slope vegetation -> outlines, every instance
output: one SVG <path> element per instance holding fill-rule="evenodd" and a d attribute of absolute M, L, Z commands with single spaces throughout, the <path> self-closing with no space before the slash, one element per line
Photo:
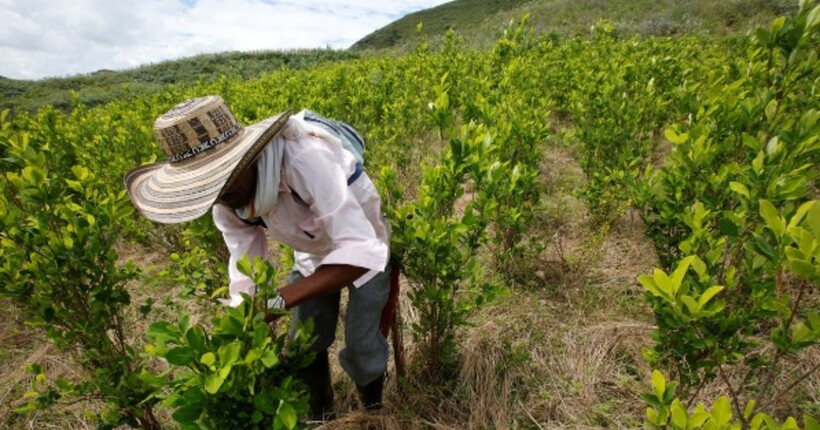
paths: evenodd
<path fill-rule="evenodd" d="M 418 41 L 417 26 L 423 23 L 423 33 L 435 39 L 451 28 L 472 47 L 487 48 L 498 37 L 499 29 L 511 20 L 528 13 L 534 29 L 541 34 L 572 35 L 585 33 L 600 20 L 612 21 L 620 33 L 653 36 L 663 36 L 695 33 L 699 34 L 722 35 L 743 33 L 778 16 L 797 10 L 797 1 L 783 0 L 639 0 L 617 1 L 595 0 L 523 0 L 499 1 L 459 0 L 408 15 L 370 34 L 353 45 L 352 49 L 371 49 L 400 48 Z"/>

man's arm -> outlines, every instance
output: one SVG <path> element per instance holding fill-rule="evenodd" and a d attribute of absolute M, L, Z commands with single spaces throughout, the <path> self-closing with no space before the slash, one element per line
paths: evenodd
<path fill-rule="evenodd" d="M 338 291 L 351 283 L 366 273 L 368 269 L 350 265 L 332 264 L 319 266 L 312 274 L 280 289 L 279 292 L 285 302 L 285 307 L 289 309 L 305 301 Z"/>
<path fill-rule="evenodd" d="M 231 306 L 238 306 L 242 301 L 241 293 L 253 295 L 256 291 L 256 287 L 251 279 L 240 273 L 236 266 L 237 262 L 246 255 L 251 259 L 256 256 L 267 258 L 267 243 L 265 231 L 262 227 L 249 225 L 240 220 L 232 210 L 220 204 L 216 204 L 211 211 L 215 225 L 221 232 L 230 256 L 228 267 L 230 282 L 230 299 L 221 301 Z"/>

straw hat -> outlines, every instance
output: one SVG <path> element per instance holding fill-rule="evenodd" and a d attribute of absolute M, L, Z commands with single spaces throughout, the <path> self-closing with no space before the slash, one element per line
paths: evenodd
<path fill-rule="evenodd" d="M 162 223 L 178 223 L 195 219 L 204 214 L 211 208 L 233 177 L 243 171 L 255 158 L 261 150 L 281 129 L 291 114 L 289 110 L 247 127 L 241 127 L 221 97 L 217 96 L 207 96 L 182 102 L 157 119 L 154 125 L 155 136 L 168 158 L 166 162 L 155 163 L 134 168 L 125 175 L 125 184 L 133 203 L 146 218 Z"/>

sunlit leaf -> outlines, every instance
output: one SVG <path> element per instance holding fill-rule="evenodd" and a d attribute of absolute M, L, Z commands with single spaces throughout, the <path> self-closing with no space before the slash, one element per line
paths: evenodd
<path fill-rule="evenodd" d="M 766 222 L 766 225 L 775 233 L 776 237 L 781 237 L 784 233 L 785 229 L 785 225 L 776 208 L 767 200 L 759 200 L 760 208 L 760 214 Z"/>
<path fill-rule="evenodd" d="M 205 384 L 205 389 L 208 393 L 213 394 L 217 393 L 221 387 L 224 382 L 224 378 L 221 377 L 218 372 L 210 374 L 206 377 Z"/>
<path fill-rule="evenodd" d="M 699 297 L 698 302 L 699 307 L 702 308 L 717 294 L 725 288 L 722 286 L 713 286 L 708 289 Z"/>
<path fill-rule="evenodd" d="M 688 134 L 685 133 L 679 134 L 671 128 L 666 128 L 664 131 L 664 136 L 670 141 L 676 144 L 682 144 L 688 140 Z"/>
<path fill-rule="evenodd" d="M 750 197 L 750 193 L 747 187 L 743 184 L 739 182 L 733 182 L 735 181 L 729 183 L 730 189 L 743 196 L 748 198 Z"/>
<path fill-rule="evenodd" d="M 732 418 L 732 411 L 729 399 L 725 396 L 721 396 L 713 403 L 711 411 L 711 419 L 719 428 L 728 424 Z"/>
<path fill-rule="evenodd" d="M 657 370 L 653 370 L 651 377 L 652 381 L 653 389 L 658 399 L 662 399 L 666 390 L 666 382 L 665 378 L 661 372 Z"/>
<path fill-rule="evenodd" d="M 289 403 L 283 401 L 280 405 L 276 415 L 280 418 L 287 429 L 291 429 L 295 428 L 298 421 L 296 411 L 293 406 Z"/>
<path fill-rule="evenodd" d="M 207 366 L 211 366 L 215 364 L 216 360 L 216 355 L 211 352 L 206 352 L 208 353 L 204 353 L 200 359 L 201 363 L 206 365 Z"/>

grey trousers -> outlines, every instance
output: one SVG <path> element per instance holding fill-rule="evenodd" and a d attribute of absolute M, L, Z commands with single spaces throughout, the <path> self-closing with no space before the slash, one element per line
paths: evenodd
<path fill-rule="evenodd" d="M 389 297 L 390 265 L 386 269 L 358 288 L 352 285 L 348 286 L 349 300 L 345 316 L 345 346 L 339 353 L 339 364 L 357 385 L 364 386 L 375 380 L 386 371 L 388 356 L 388 343 L 379 329 L 381 313 Z M 311 349 L 316 352 L 324 352 L 334 343 L 339 314 L 341 291 L 307 301 L 295 307 L 291 329 L 292 334 L 298 324 L 312 318 L 314 322 L 314 334 L 317 338 Z M 293 283 L 304 277 L 295 269 L 289 274 L 288 282 Z"/>

